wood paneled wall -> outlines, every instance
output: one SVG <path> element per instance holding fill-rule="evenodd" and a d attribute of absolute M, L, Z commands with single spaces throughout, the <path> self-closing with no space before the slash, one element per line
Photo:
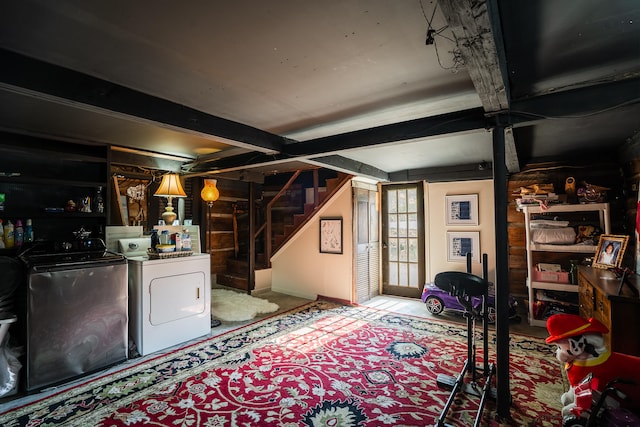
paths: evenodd
<path fill-rule="evenodd" d="M 206 203 L 203 203 L 203 224 L 201 228 L 204 235 L 203 247 L 211 254 L 211 272 L 215 274 L 225 272 L 227 268 L 227 260 L 235 257 L 236 251 L 234 232 L 234 204 L 246 205 L 248 198 L 248 183 L 218 180 L 217 184 L 220 194 L 219 198 L 213 205 L 210 211 Z M 247 239 L 246 232 L 246 226 L 238 222 L 238 241 L 243 243 Z"/>

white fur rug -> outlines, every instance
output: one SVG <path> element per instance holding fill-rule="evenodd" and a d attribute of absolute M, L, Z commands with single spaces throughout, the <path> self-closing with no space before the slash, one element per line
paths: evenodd
<path fill-rule="evenodd" d="M 211 306 L 212 316 L 223 321 L 243 321 L 252 319 L 258 314 L 275 312 L 279 309 L 278 305 L 267 300 L 254 297 L 245 293 L 221 289 L 212 289 L 211 294 Z"/>

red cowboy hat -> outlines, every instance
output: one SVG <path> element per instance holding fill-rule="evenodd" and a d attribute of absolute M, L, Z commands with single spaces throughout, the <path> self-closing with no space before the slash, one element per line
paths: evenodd
<path fill-rule="evenodd" d="M 562 339 L 583 334 L 589 332 L 595 332 L 604 334 L 609 332 L 608 328 L 595 318 L 589 318 L 588 320 L 578 315 L 570 314 L 556 314 L 549 317 L 546 325 L 550 335 L 546 340 L 547 343 L 551 343 Z"/>

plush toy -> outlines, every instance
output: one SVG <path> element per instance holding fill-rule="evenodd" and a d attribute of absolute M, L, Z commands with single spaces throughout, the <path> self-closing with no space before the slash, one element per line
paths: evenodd
<path fill-rule="evenodd" d="M 563 415 L 590 408 L 591 399 L 577 399 L 591 389 L 603 391 L 611 380 L 620 378 L 633 381 L 636 385 L 616 385 L 628 397 L 622 405 L 634 411 L 640 411 L 640 357 L 610 351 L 605 344 L 603 335 L 609 332 L 608 328 L 598 320 L 593 318 L 588 319 L 572 314 L 556 314 L 549 317 L 547 321 L 547 329 L 550 335 L 546 340 L 547 343 L 555 343 L 558 347 L 556 351 L 556 357 L 564 364 L 571 389 L 561 397 L 563 405 Z M 591 375 L 591 381 L 583 381 Z"/>
<path fill-rule="evenodd" d="M 589 225 L 581 225 L 577 227 L 576 239 L 575 242 L 577 244 L 583 243 L 581 244 L 590 244 L 597 245 L 597 240 L 598 235 L 602 233 L 601 232 L 600 228 L 595 226 Z"/>

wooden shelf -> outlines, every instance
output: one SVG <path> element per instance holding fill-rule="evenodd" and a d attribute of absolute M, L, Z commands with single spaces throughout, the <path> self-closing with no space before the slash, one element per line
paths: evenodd
<path fill-rule="evenodd" d="M 105 203 L 105 212 L 48 212 L 45 208 L 63 208 L 70 199 L 77 204 L 88 196 L 92 202 L 99 186 L 103 188 L 103 198 L 108 198 L 109 161 L 109 146 L 103 145 L 56 142 L 56 151 L 51 150 L 51 141 L 40 138 L 8 134 L 2 134 L 5 138 L 0 144 L 4 154 L 0 158 L 0 193 L 5 193 L 5 203 L 2 218 L 6 223 L 9 219 L 15 224 L 18 219 L 32 219 L 35 239 L 59 240 L 69 238 L 74 231 L 82 227 L 93 232 L 95 237 L 102 237 L 109 217 L 109 202 Z"/>
<path fill-rule="evenodd" d="M 556 283 L 552 282 L 546 282 L 532 281 L 529 285 L 532 289 L 551 290 L 555 291 L 574 292 L 578 292 L 578 286 L 575 284 Z"/>
<path fill-rule="evenodd" d="M 560 245 L 544 244 L 530 243 L 530 251 L 558 252 L 581 253 L 595 253 L 597 246 L 589 245 Z"/>

